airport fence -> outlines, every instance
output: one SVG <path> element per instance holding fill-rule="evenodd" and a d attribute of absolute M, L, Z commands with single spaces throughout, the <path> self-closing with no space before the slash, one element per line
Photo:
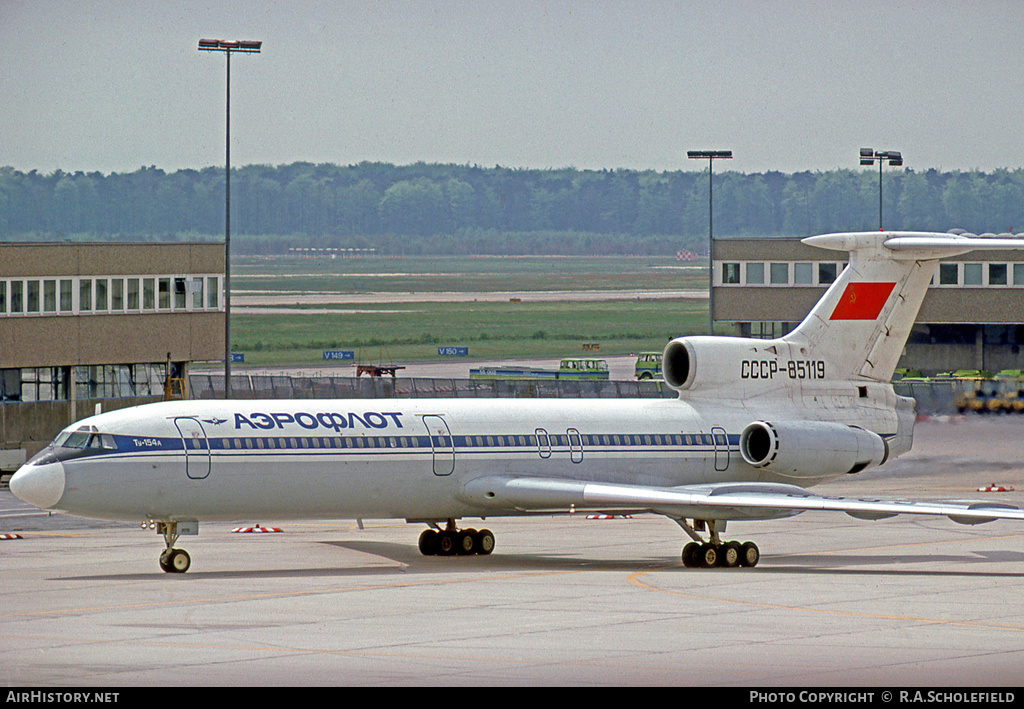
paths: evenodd
<path fill-rule="evenodd" d="M 659 381 L 489 380 L 431 378 L 349 377 L 311 377 L 232 374 L 233 397 L 240 399 L 307 399 L 450 398 L 675 398 L 677 393 Z M 919 415 L 947 415 L 957 412 L 953 382 L 945 381 L 894 382 L 894 388 L 899 395 L 915 397 Z M 189 397 L 195 399 L 218 399 L 224 396 L 224 378 L 223 374 L 191 373 L 189 377 Z"/>
<path fill-rule="evenodd" d="M 423 378 L 357 377 L 310 377 L 231 374 L 233 397 L 239 399 L 308 399 L 312 398 L 335 399 L 415 398 L 675 398 L 678 394 L 659 381 L 490 380 Z M 189 396 L 193 399 L 215 399 L 224 397 L 224 374 L 190 373 L 189 378 Z"/>

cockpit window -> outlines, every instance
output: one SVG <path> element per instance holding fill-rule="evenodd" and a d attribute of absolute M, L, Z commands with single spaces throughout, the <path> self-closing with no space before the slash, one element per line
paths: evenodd
<path fill-rule="evenodd" d="M 62 431 L 53 442 L 53 447 L 73 449 L 99 448 L 116 449 L 116 443 L 111 435 L 98 433 L 95 426 L 86 426 L 74 431 Z"/>
<path fill-rule="evenodd" d="M 87 447 L 92 435 L 91 431 L 81 429 L 72 433 L 60 444 L 60 447 L 79 449 Z"/>

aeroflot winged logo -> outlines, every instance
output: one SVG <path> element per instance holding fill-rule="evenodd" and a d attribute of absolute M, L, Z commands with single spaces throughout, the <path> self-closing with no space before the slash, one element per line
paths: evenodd
<path fill-rule="evenodd" d="M 895 282 L 863 282 L 855 283 L 851 282 L 847 286 L 832 313 L 830 320 L 874 320 L 879 314 L 895 285 Z"/>

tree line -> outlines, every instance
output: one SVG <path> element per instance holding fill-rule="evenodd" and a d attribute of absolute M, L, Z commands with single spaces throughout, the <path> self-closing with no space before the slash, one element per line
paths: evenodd
<path fill-rule="evenodd" d="M 533 169 L 421 163 L 404 166 L 367 162 L 346 166 L 301 162 L 281 166 L 251 165 L 232 169 L 232 238 L 240 253 L 282 253 L 291 247 L 374 248 L 384 254 L 471 253 L 487 254 L 606 253 L 670 254 L 683 247 L 704 251 L 708 230 L 708 172 L 623 170 Z M 170 172 L 151 166 L 130 173 L 26 172 L 0 166 L 0 239 L 52 239 L 198 240 L 222 238 L 224 226 L 224 169 L 216 167 Z M 878 171 L 845 169 L 819 172 L 716 173 L 713 180 L 715 236 L 792 236 L 878 228 Z M 1010 231 L 1024 226 L 1024 170 L 924 172 L 888 170 L 883 174 L 884 225 L 887 229 L 943 231 L 956 227 L 977 233 Z"/>

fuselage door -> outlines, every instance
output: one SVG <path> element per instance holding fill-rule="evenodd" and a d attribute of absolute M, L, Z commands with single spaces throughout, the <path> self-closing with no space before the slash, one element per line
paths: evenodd
<path fill-rule="evenodd" d="M 192 418 L 180 417 L 173 420 L 182 438 L 185 455 L 185 468 L 187 476 L 192 479 L 204 479 L 209 475 L 211 468 L 211 454 L 205 431 L 200 422 Z"/>
<path fill-rule="evenodd" d="M 581 463 L 583 459 L 583 451 L 582 438 L 580 432 L 575 428 L 568 428 L 567 435 L 569 446 L 570 458 L 572 463 Z"/>
<path fill-rule="evenodd" d="M 550 436 L 546 430 L 542 428 L 537 428 L 535 432 L 537 440 L 539 457 L 543 459 L 547 459 L 551 457 L 552 451 Z"/>
<path fill-rule="evenodd" d="M 723 472 L 728 469 L 730 458 L 728 439 L 727 431 L 721 427 L 711 427 L 711 433 L 714 445 L 715 469 L 718 472 Z"/>
<path fill-rule="evenodd" d="M 424 415 L 422 419 L 427 429 L 432 451 L 433 474 L 440 476 L 450 475 L 454 471 L 455 459 L 454 441 L 447 423 L 439 415 Z"/>

